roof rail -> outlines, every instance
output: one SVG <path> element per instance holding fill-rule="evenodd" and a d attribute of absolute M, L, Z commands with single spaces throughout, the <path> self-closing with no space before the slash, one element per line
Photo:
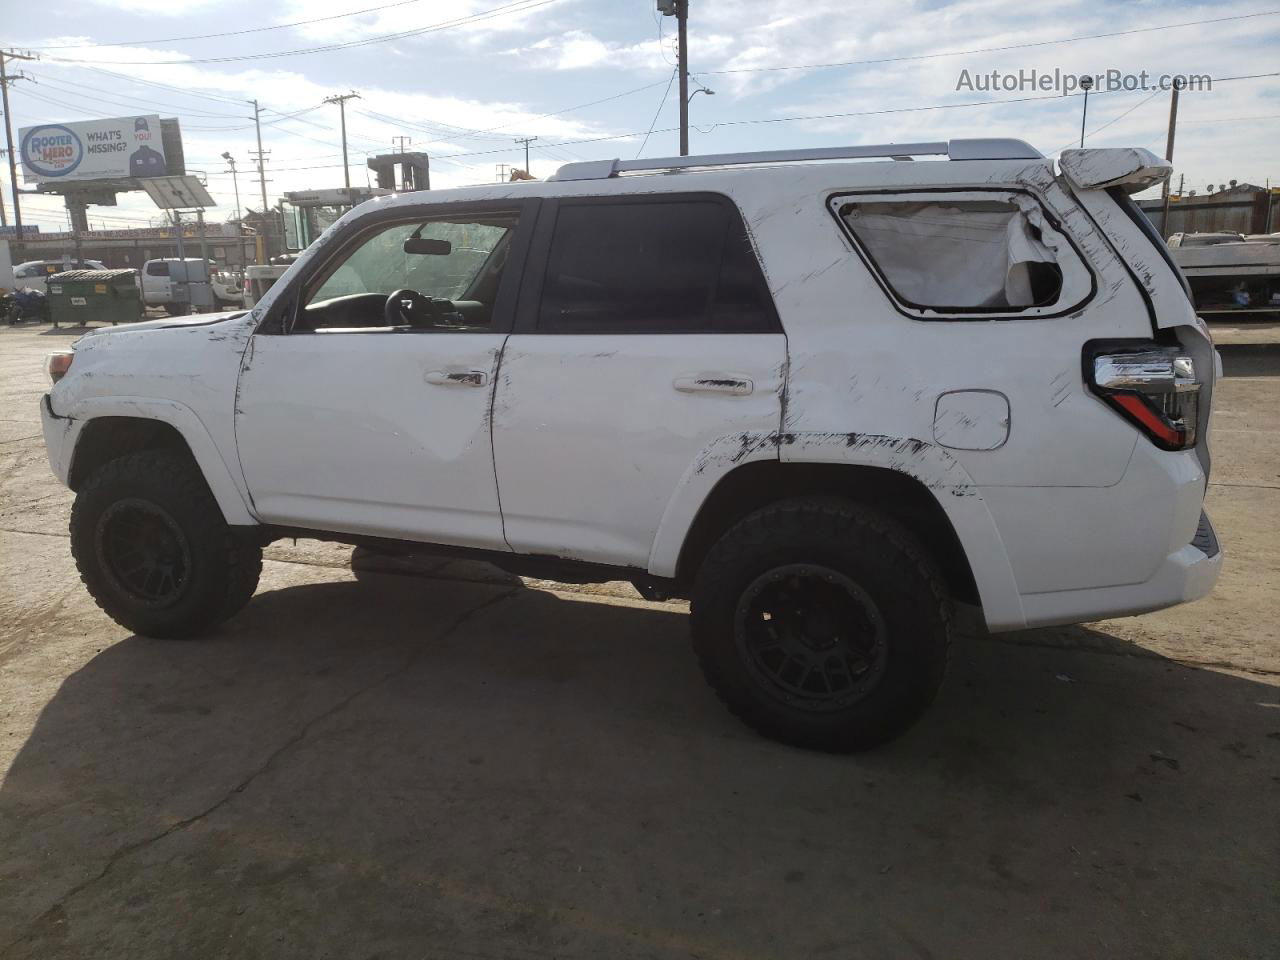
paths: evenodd
<path fill-rule="evenodd" d="M 563 165 L 550 179 L 559 181 L 604 179 L 631 172 L 686 169 L 685 168 L 824 160 L 882 158 L 909 159 L 915 156 L 946 156 L 952 160 L 1005 159 L 1043 159 L 1043 155 L 1024 141 L 1015 139 L 992 138 L 988 139 L 956 139 L 947 141 L 714 154 L 626 161 L 618 159 L 580 162 Z"/>

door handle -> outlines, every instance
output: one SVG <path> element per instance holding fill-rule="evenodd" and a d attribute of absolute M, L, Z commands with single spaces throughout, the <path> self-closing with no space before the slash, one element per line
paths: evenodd
<path fill-rule="evenodd" d="M 450 372 L 438 371 L 431 371 L 425 374 L 426 383 L 434 385 L 480 387 L 485 386 L 489 380 L 489 376 L 487 372 L 475 370 Z"/>
<path fill-rule="evenodd" d="M 749 379 L 737 376 L 712 374 L 698 377 L 678 377 L 673 382 L 673 386 L 677 391 L 685 393 L 696 393 L 700 392 L 723 393 L 734 395 L 750 395 L 753 390 L 753 382 Z"/>

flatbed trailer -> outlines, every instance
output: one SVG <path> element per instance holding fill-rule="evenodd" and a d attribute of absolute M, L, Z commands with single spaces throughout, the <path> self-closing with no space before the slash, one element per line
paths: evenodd
<path fill-rule="evenodd" d="M 1280 234 L 1247 235 L 1227 233 L 1205 233 L 1201 234 L 1173 234 L 1168 241 L 1171 255 L 1189 283 L 1198 314 L 1206 315 L 1241 314 L 1280 314 Z"/>

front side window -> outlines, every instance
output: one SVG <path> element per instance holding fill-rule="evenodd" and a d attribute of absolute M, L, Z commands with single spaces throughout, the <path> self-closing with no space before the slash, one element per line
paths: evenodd
<path fill-rule="evenodd" d="M 538 321 L 538 331 L 556 333 L 654 333 L 771 331 L 777 328 L 777 319 L 759 267 L 736 210 L 723 201 L 699 200 L 563 203 L 556 219 L 545 275 Z"/>
<path fill-rule="evenodd" d="M 297 331 L 383 327 L 440 329 L 485 327 L 490 323 L 500 280 L 517 223 L 517 213 L 421 220 L 392 224 L 368 233 L 325 271 L 305 297 Z M 391 294 L 400 295 L 390 304 Z"/>
<path fill-rule="evenodd" d="M 1004 191 L 976 192 L 957 194 L 919 194 L 890 197 L 871 195 L 834 197 L 830 206 L 886 289 L 904 311 L 922 317 L 977 315 L 1053 315 L 1081 304 L 1092 293 L 1093 279 L 1072 247 L 1036 200 L 1025 194 Z"/>

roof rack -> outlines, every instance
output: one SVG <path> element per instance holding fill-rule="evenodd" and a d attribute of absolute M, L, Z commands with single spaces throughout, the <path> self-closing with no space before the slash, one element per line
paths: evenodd
<path fill-rule="evenodd" d="M 559 181 L 604 179 L 630 172 L 669 170 L 702 167 L 823 160 L 880 158 L 909 159 L 915 156 L 945 156 L 952 160 L 1044 159 L 1041 153 L 1022 140 L 999 138 L 957 139 L 946 141 L 731 153 L 625 161 L 618 159 L 579 162 L 562 165 L 550 179 Z"/>

